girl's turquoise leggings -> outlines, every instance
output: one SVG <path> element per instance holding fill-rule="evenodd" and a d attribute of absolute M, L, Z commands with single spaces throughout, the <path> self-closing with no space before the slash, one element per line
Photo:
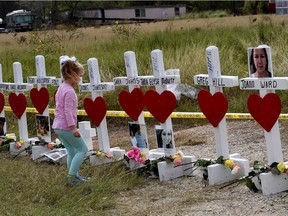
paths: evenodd
<path fill-rule="evenodd" d="M 82 137 L 74 137 L 72 131 L 68 130 L 54 129 L 55 132 L 59 137 L 63 144 L 67 150 L 68 154 L 67 159 L 67 166 L 69 171 L 69 175 L 74 175 L 78 174 L 78 170 L 79 170 L 81 165 L 83 162 L 88 149 Z"/>

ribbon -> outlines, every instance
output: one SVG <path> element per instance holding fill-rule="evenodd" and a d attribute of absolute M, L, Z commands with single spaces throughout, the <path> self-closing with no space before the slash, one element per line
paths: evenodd
<path fill-rule="evenodd" d="M 60 65 L 62 66 L 68 61 L 76 62 L 77 58 L 76 60 L 76 56 L 75 58 L 74 56 L 70 58 L 69 56 L 61 56 L 60 59 Z"/>

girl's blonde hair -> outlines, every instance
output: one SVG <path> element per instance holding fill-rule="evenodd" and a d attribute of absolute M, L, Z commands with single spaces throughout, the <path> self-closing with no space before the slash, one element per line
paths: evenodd
<path fill-rule="evenodd" d="M 68 79 L 75 78 L 75 76 L 79 76 L 82 73 L 84 73 L 84 69 L 83 65 L 76 61 L 68 60 L 62 65 L 61 69 L 61 73 L 63 77 L 64 80 Z"/>

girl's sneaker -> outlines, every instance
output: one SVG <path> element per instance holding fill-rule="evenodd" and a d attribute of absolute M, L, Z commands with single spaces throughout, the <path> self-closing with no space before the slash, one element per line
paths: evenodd
<path fill-rule="evenodd" d="M 68 184 L 71 186 L 75 186 L 76 184 L 80 184 L 84 182 L 85 181 L 83 181 L 76 177 L 78 176 L 74 175 L 68 175 L 67 180 L 68 180 Z"/>
<path fill-rule="evenodd" d="M 78 174 L 75 176 L 79 181 L 83 182 L 87 182 L 90 178 L 88 177 L 84 177 Z"/>
<path fill-rule="evenodd" d="M 78 178 L 77 180 L 76 176 L 72 175 L 68 175 L 67 177 L 68 183 L 70 186 L 73 186 L 77 184 L 78 182 Z"/>

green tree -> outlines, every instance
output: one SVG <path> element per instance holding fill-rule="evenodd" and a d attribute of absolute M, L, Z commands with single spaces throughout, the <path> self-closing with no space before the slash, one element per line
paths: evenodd
<path fill-rule="evenodd" d="M 243 12 L 246 14 L 251 14 L 266 13 L 268 12 L 267 7 L 268 1 L 248 1 L 246 0 L 243 8 Z"/>

